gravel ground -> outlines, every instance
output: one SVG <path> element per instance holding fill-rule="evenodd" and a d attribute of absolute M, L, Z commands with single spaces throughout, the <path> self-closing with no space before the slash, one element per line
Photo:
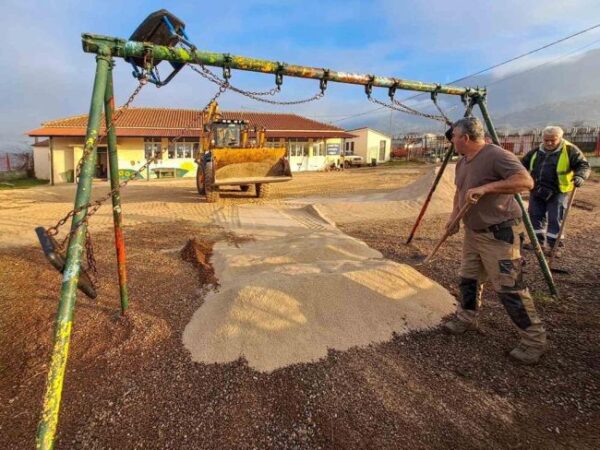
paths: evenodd
<path fill-rule="evenodd" d="M 245 361 L 210 365 L 193 363 L 180 341 L 183 329 L 202 302 L 203 293 L 215 287 L 204 267 L 182 260 L 180 250 L 194 237 L 208 253 L 212 242 L 225 238 L 235 245 L 235 238 L 216 228 L 184 220 L 158 224 L 140 224 L 126 228 L 132 308 L 127 319 L 118 319 L 118 291 L 112 276 L 116 271 L 110 231 L 95 232 L 101 295 L 97 302 L 79 297 L 61 410 L 57 448 L 506 448 L 600 448 L 600 320 L 598 316 L 600 259 L 599 184 L 589 182 L 579 195 L 583 206 L 572 211 L 565 256 L 556 264 L 572 273 L 555 275 L 563 299 L 551 301 L 532 254 L 527 256 L 527 279 L 550 334 L 552 349 L 538 367 L 524 367 L 510 362 L 505 356 L 518 338 L 497 298 L 486 289 L 482 333 L 461 337 L 446 336 L 437 329 L 392 338 L 386 342 L 340 352 L 330 351 L 327 357 L 315 363 L 292 365 L 264 375 L 249 368 Z M 3 310 L 0 322 L 0 448 L 32 448 L 46 376 L 59 283 L 58 275 L 51 270 L 36 247 L 1 247 L 0 298 Z M 391 219 L 344 225 L 341 230 L 364 241 L 394 261 L 410 263 L 433 247 L 447 216 L 427 217 L 412 247 L 403 244 L 412 222 Z M 460 248 L 460 236 L 455 236 L 445 245 L 436 260 L 417 269 L 456 294 L 455 282 Z M 359 177 L 360 171 L 346 171 L 341 177 Z M 302 185 L 300 176 L 296 186 L 300 197 Z M 351 188 L 361 189 L 359 180 Z"/>

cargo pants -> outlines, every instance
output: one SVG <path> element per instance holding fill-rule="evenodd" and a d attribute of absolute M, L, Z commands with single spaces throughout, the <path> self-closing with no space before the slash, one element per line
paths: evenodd
<path fill-rule="evenodd" d="M 555 244 L 559 236 L 560 229 L 569 195 L 562 193 L 556 193 L 548 199 L 541 198 L 532 193 L 529 200 L 529 206 L 528 210 L 534 230 L 537 236 L 539 242 L 543 247 L 545 239 L 551 249 Z"/>
<path fill-rule="evenodd" d="M 482 284 L 489 280 L 492 284 L 513 323 L 518 328 L 522 343 L 532 347 L 546 347 L 546 332 L 536 310 L 531 296 L 522 278 L 521 244 L 524 237 L 522 225 L 514 225 L 492 231 L 476 232 L 465 227 L 465 234 L 460 271 L 460 291 L 457 315 L 458 319 L 472 324 L 477 324 L 481 307 Z"/>

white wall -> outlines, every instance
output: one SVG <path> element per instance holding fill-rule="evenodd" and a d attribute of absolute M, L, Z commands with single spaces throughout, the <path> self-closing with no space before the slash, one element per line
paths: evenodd
<path fill-rule="evenodd" d="M 391 138 L 388 136 L 371 129 L 366 128 L 362 129 L 348 131 L 353 134 L 358 136 L 355 138 L 346 139 L 345 142 L 354 142 L 354 154 L 362 156 L 367 164 L 371 163 L 371 159 L 375 158 L 379 162 L 389 161 L 391 152 Z M 383 158 L 380 157 L 380 142 L 385 140 L 385 154 Z M 345 144 L 343 148 L 347 148 Z"/>
<path fill-rule="evenodd" d="M 50 180 L 50 154 L 49 147 L 33 147 L 34 166 L 34 170 L 35 178 L 42 180 Z"/>

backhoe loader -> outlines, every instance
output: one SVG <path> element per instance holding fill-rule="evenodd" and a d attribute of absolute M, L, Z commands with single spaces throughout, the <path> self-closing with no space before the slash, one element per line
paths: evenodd
<path fill-rule="evenodd" d="M 203 115 L 203 122 L 200 155 L 195 159 L 198 166 L 196 178 L 198 193 L 206 197 L 207 202 L 212 203 L 219 201 L 220 186 L 240 186 L 241 191 L 248 192 L 253 184 L 257 198 L 268 198 L 270 191 L 270 183 L 289 181 L 292 177 L 285 147 L 271 148 L 265 146 L 265 129 L 259 129 L 249 130 L 248 122 L 243 120 L 224 119 L 218 111 L 218 103 L 212 102 Z"/>

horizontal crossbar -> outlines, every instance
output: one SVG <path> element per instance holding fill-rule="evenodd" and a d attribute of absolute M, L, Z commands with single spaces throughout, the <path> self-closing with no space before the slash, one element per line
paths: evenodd
<path fill-rule="evenodd" d="M 474 97 L 478 96 L 485 97 L 487 91 L 483 88 L 470 88 L 407 80 L 397 78 L 372 75 L 351 73 L 311 67 L 288 64 L 272 61 L 197 50 L 190 50 L 178 47 L 161 46 L 146 42 L 138 42 L 112 37 L 83 33 L 82 38 L 83 51 L 90 53 L 103 54 L 107 56 L 126 58 L 151 58 L 155 64 L 162 61 L 220 67 L 226 67 L 239 70 L 275 74 L 300 78 L 315 79 L 343 83 L 377 87 L 394 88 L 404 90 L 424 92 L 436 92 L 442 94 Z"/>

